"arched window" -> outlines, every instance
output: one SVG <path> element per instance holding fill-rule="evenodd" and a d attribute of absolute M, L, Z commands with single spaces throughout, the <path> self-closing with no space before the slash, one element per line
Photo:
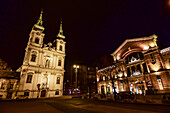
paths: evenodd
<path fill-rule="evenodd" d="M 34 62 L 36 61 L 36 56 L 37 55 L 33 54 L 31 56 L 31 61 Z"/>
<path fill-rule="evenodd" d="M 62 61 L 60 60 L 58 60 L 58 66 L 61 66 Z"/>
<path fill-rule="evenodd" d="M 35 38 L 35 43 L 39 44 L 39 38 Z"/>
<path fill-rule="evenodd" d="M 45 65 L 45 67 L 49 67 L 50 65 L 50 61 L 51 60 L 47 59 Z"/>
<path fill-rule="evenodd" d="M 63 48 L 60 44 L 59 50 L 62 51 L 63 49 Z"/>

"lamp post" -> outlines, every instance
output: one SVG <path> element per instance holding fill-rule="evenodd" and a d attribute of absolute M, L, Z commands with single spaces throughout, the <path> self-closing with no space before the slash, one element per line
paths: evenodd
<path fill-rule="evenodd" d="M 76 90 L 75 94 L 77 95 L 77 88 L 78 90 L 77 85 L 77 74 L 79 66 L 80 65 L 73 65 L 73 68 L 75 68 L 76 79 L 75 77 L 76 81 L 75 79 L 76 83 Z"/>

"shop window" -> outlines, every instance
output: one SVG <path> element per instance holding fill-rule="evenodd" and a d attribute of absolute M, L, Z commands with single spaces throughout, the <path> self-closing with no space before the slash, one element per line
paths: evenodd
<path fill-rule="evenodd" d="M 61 62 L 62 64 L 61 60 L 58 60 L 58 66 L 61 66 Z"/>
<path fill-rule="evenodd" d="M 39 44 L 39 38 L 35 38 L 35 43 Z"/>
<path fill-rule="evenodd" d="M 62 51 L 63 49 L 63 48 L 60 44 L 59 50 Z"/>
<path fill-rule="evenodd" d="M 57 89 L 55 93 L 55 95 L 59 95 L 59 90 Z"/>
<path fill-rule="evenodd" d="M 34 62 L 36 61 L 36 56 L 37 55 L 33 54 L 31 56 L 31 61 Z"/>
<path fill-rule="evenodd" d="M 32 75 L 28 75 L 27 78 L 26 84 L 27 83 L 31 83 L 32 79 Z"/>
<path fill-rule="evenodd" d="M 57 77 L 57 82 L 55 83 L 60 84 L 60 77 Z"/>
<path fill-rule="evenodd" d="M 29 96 L 29 92 L 24 92 L 24 96 Z"/>

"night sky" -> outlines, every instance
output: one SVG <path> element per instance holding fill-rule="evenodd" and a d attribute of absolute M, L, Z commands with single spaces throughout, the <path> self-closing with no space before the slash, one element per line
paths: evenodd
<path fill-rule="evenodd" d="M 39 17 L 39 15 L 42 8 L 44 10 L 43 17 L 43 25 L 45 29 L 44 33 L 46 34 L 44 39 L 44 43 L 53 42 L 51 41 L 55 40 L 59 29 L 59 22 L 61 17 L 63 21 L 63 26 L 64 34 L 66 37 L 67 46 L 66 47 L 66 64 L 81 63 L 87 64 L 98 58 L 102 57 L 103 55 L 110 54 L 123 43 L 126 39 L 131 38 L 135 38 L 149 36 L 153 34 L 158 35 L 158 39 L 162 48 L 170 46 L 169 35 L 170 37 L 170 5 L 168 4 L 168 0 L 76 0 L 54 0 L 57 2 L 52 2 L 49 0 L 40 1 L 36 0 L 1 0 L 0 5 L 0 58 L 7 62 L 9 66 L 13 68 L 14 70 L 21 66 L 24 58 L 25 50 L 31 29 L 36 22 Z"/>

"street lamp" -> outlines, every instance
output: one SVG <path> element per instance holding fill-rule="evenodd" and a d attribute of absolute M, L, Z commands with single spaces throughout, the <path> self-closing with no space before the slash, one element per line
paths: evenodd
<path fill-rule="evenodd" d="M 77 73 L 79 66 L 80 65 L 73 65 L 73 68 L 75 68 L 76 80 L 75 79 L 76 83 L 76 90 L 75 94 L 77 95 L 77 88 L 78 90 L 77 85 Z"/>

